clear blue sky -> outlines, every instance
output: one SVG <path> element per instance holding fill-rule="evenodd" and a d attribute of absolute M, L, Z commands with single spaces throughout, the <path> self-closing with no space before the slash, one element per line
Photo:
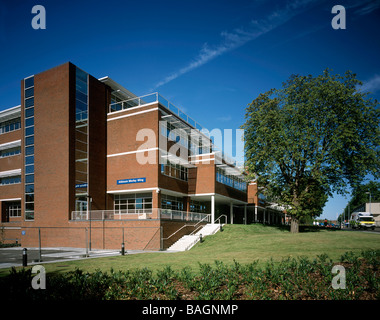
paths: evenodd
<path fill-rule="evenodd" d="M 43 71 L 69 60 L 96 77 L 109 76 L 137 95 L 142 95 L 157 91 L 207 128 L 236 129 L 244 122 L 245 107 L 261 93 L 273 88 L 278 88 L 292 74 L 320 74 L 327 66 L 337 73 L 343 73 L 348 69 L 355 72 L 375 98 L 380 99 L 380 1 L 328 1 L 308 0 L 286 1 L 195 0 L 125 1 L 110 0 L 106 1 L 84 0 L 70 1 L 0 0 L 0 110 L 20 104 L 20 80 L 27 76 Z M 333 220 L 345 206 L 348 199 L 336 196 L 329 201 L 322 216 Z M 43 5 L 46 10 L 46 30 L 34 30 L 31 25 L 33 15 L 30 10 L 37 4 Z M 331 13 L 332 7 L 338 4 L 346 8 L 346 29 L 334 30 L 331 26 L 331 21 L 335 15 Z"/>

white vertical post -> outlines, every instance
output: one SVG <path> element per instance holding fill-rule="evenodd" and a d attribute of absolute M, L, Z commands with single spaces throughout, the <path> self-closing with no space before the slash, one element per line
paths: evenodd
<path fill-rule="evenodd" d="M 231 200 L 230 205 L 230 223 L 233 224 L 233 204 Z"/>
<path fill-rule="evenodd" d="M 247 206 L 245 203 L 244 208 L 244 224 L 247 225 Z"/>
<path fill-rule="evenodd" d="M 257 221 L 257 212 L 258 210 L 257 205 L 255 205 L 255 224 Z"/>
<path fill-rule="evenodd" d="M 212 195 L 211 198 L 211 223 L 214 224 L 215 218 L 215 195 Z"/>

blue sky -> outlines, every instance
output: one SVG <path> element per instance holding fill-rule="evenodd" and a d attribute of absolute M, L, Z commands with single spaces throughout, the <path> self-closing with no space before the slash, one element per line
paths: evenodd
<path fill-rule="evenodd" d="M 292 74 L 319 74 L 328 67 L 341 74 L 348 70 L 355 72 L 364 83 L 365 89 L 372 92 L 371 96 L 380 100 L 380 18 L 380 1 L 324 1 L 312 0 L 278 1 L 203 0 L 117 1 L 78 0 L 74 1 L 0 0 L 0 110 L 20 104 L 20 80 L 27 76 L 43 71 L 69 60 L 95 77 L 109 76 L 137 95 L 142 95 L 157 91 L 207 128 L 236 129 L 244 122 L 245 107 L 261 93 L 273 88 L 278 88 Z M 30 10 L 36 3 L 46 8 L 46 30 L 34 30 L 31 25 L 33 15 Z M 334 220 L 349 200 L 336 195 L 327 205 L 322 216 Z M 332 7 L 338 4 L 346 8 L 346 29 L 333 30 L 331 21 L 335 15 L 331 13 Z"/>

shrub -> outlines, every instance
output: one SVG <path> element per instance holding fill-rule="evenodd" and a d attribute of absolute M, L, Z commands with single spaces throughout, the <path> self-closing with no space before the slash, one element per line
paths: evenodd
<path fill-rule="evenodd" d="M 375 251 L 371 250 L 356 255 L 352 252 L 345 253 L 338 262 L 346 268 L 346 289 L 332 289 L 331 282 L 333 277 L 332 270 L 334 263 L 324 253 L 312 261 L 304 257 L 294 258 L 287 258 L 277 262 L 270 260 L 262 267 L 258 267 L 258 262 L 242 265 L 236 261 L 232 264 L 226 264 L 220 261 L 215 261 L 214 265 L 200 264 L 197 272 L 188 267 L 184 267 L 181 271 L 175 271 L 167 266 L 155 274 L 150 270 L 146 268 L 125 271 L 115 271 L 111 269 L 109 273 L 98 270 L 92 273 L 85 272 L 79 269 L 67 273 L 47 274 L 46 283 L 46 290 L 34 290 L 31 286 L 32 275 L 30 269 L 18 269 L 12 268 L 9 275 L 0 279 L 0 293 L 2 301 L 13 300 L 75 300 L 164 299 L 266 299 L 345 299 L 380 299 L 379 267 L 380 263 L 380 250 Z"/>

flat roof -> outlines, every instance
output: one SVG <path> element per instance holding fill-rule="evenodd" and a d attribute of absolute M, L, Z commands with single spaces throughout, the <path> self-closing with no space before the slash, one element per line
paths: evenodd
<path fill-rule="evenodd" d="M 115 81 L 109 77 L 107 76 L 97 79 L 110 87 L 113 91 L 112 93 L 116 95 L 123 100 L 129 100 L 127 99 L 137 98 L 137 96 Z"/>
<path fill-rule="evenodd" d="M 2 122 L 5 121 L 13 119 L 18 117 L 21 116 L 21 105 L 20 105 L 13 107 L 0 111 L 0 119 Z"/>

